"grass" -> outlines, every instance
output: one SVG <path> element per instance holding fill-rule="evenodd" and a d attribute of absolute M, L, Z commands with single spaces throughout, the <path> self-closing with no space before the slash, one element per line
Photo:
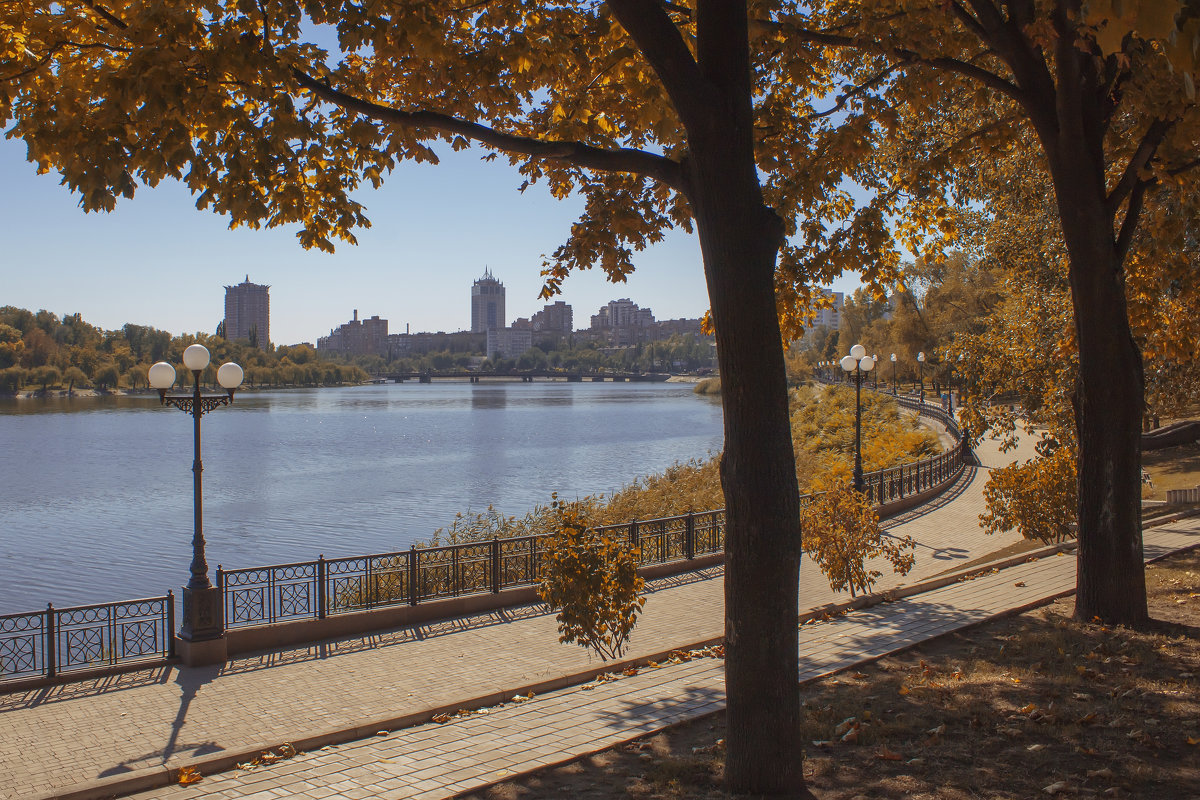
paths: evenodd
<path fill-rule="evenodd" d="M 1149 631 L 1114 629 L 1073 620 L 1071 598 L 935 640 L 918 648 L 806 685 L 803 692 L 806 773 L 813 792 L 824 800 L 965 800 L 969 798 L 1120 797 L 1168 800 L 1197 797 L 1200 776 L 1200 552 L 1176 555 L 1147 569 L 1150 609 L 1156 625 Z M 724 717 L 720 712 L 594 755 L 468 796 L 480 800 L 507 800 L 569 796 L 576 800 L 643 798 L 723 800 Z"/>
<path fill-rule="evenodd" d="M 1165 499 L 1167 489 L 1190 489 L 1200 485 L 1200 442 L 1142 453 L 1142 467 L 1150 474 L 1153 485 L 1143 492 L 1144 499 Z"/>

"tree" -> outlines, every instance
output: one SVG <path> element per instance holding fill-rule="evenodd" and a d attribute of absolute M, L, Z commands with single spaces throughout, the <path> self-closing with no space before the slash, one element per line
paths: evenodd
<path fill-rule="evenodd" d="M 777 4 L 703 0 L 688 4 L 641 0 L 573 5 L 497 0 L 482 5 L 451 0 L 400 0 L 387 4 L 354 4 L 333 0 L 189 3 L 167 2 L 110 8 L 98 3 L 15 0 L 0 11 L 0 110 L 41 170 L 58 169 L 87 210 L 108 210 L 143 184 L 179 178 L 197 195 L 197 205 L 228 215 L 233 226 L 298 225 L 301 245 L 329 250 L 368 222 L 352 193 L 364 182 L 377 186 L 398 160 L 437 161 L 432 141 L 460 149 L 476 144 L 507 157 L 531 183 L 545 183 L 558 198 L 577 191 L 586 200 L 583 215 L 544 267 L 546 297 L 557 293 L 571 270 L 599 265 L 615 281 L 632 271 L 634 254 L 676 226 L 698 233 L 717 340 L 726 436 L 721 470 L 726 502 L 726 656 L 729 738 L 726 781 L 737 792 L 803 795 L 798 672 L 797 583 L 801 545 L 778 312 L 809 285 L 852 265 L 877 278 L 898 264 L 898 257 L 864 263 L 858 248 L 833 240 L 830 256 L 808 270 L 792 268 L 776 286 L 776 260 L 788 236 L 804 232 L 818 240 L 835 215 L 805 210 L 830 194 L 843 198 L 839 137 L 817 137 L 831 114 L 814 111 L 808 98 L 828 96 L 836 79 L 807 46 L 779 55 L 787 40 L 747 13 L 779 17 Z M 336 30 L 336 53 L 307 36 Z"/>
<path fill-rule="evenodd" d="M 562 502 L 555 495 L 550 506 L 555 528 L 546 545 L 540 572 L 539 597 L 557 614 L 561 643 L 574 642 L 595 652 L 604 660 L 621 658 L 645 601 L 641 594 L 645 581 L 637 572 L 638 552 L 613 531 L 599 531 L 589 526 L 585 516 L 595 514 L 594 503 L 586 501 Z"/>
<path fill-rule="evenodd" d="M 73 393 L 74 387 L 77 382 L 82 385 L 87 383 L 87 376 L 80 368 L 72 366 L 66 369 L 63 374 L 63 380 L 68 383 L 68 392 Z"/>
<path fill-rule="evenodd" d="M 112 362 L 108 362 L 100 366 L 100 367 L 93 376 L 93 380 L 96 386 L 102 389 L 117 389 L 119 385 L 121 371 L 118 365 Z"/>
<path fill-rule="evenodd" d="M 1193 77 L 1200 21 L 1192 4 L 1177 0 L 1122 2 L 1118 0 L 950 0 L 886 0 L 869 4 L 829 1 L 814 15 L 799 13 L 780 24 L 798 51 L 811 46 L 830 47 L 857 61 L 862 82 L 842 96 L 858 110 L 859 124 L 849 127 L 861 147 L 879 143 L 875 167 L 887 180 L 862 178 L 876 194 L 853 231 L 876 230 L 880 215 L 899 215 L 898 231 L 915 252 L 938 249 L 956 230 L 953 216 L 946 213 L 949 197 L 987 201 L 986 188 L 972 182 L 991 158 L 1025 146 L 1026 162 L 1044 169 L 1052 187 L 1065 248 L 1079 366 L 1072 397 L 1078 446 L 1079 540 L 1076 615 L 1135 626 L 1147 622 L 1141 540 L 1139 438 L 1144 396 L 1143 363 L 1130 326 L 1129 276 L 1136 270 L 1128 255 L 1144 224 L 1158 229 L 1162 194 L 1194 207 L 1197 127 Z"/>

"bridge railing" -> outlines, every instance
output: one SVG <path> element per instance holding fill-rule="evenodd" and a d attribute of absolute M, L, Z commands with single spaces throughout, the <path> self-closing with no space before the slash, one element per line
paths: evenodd
<path fill-rule="evenodd" d="M 312 619 L 389 606 L 417 604 L 428 601 L 537 585 L 550 535 L 532 535 L 393 552 L 339 559 L 328 559 L 235 570 L 217 569 L 217 584 L 224 596 L 226 628 L 237 628 L 302 619 Z M 639 551 L 640 566 L 669 563 L 721 552 L 724 547 L 724 510 L 714 510 L 600 527 L 601 531 L 617 532 Z"/>

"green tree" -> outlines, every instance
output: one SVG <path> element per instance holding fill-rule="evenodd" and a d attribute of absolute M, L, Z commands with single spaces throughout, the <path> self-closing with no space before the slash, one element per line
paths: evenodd
<path fill-rule="evenodd" d="M 96 386 L 106 390 L 119 388 L 119 384 L 121 371 L 117 364 L 111 362 L 107 362 L 99 367 L 92 379 Z"/>
<path fill-rule="evenodd" d="M 32 372 L 31 377 L 31 381 L 35 383 L 40 384 L 43 392 L 47 391 L 49 387 L 60 385 L 62 378 L 60 371 L 56 367 L 49 365 L 46 365 L 35 368 Z"/>
<path fill-rule="evenodd" d="M 87 376 L 80 368 L 72 366 L 66 369 L 63 374 L 63 379 L 68 385 L 68 392 L 73 392 L 76 382 L 82 386 L 87 384 Z"/>

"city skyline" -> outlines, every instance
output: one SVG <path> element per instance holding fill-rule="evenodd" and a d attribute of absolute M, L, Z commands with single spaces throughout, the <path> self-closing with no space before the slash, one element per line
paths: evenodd
<path fill-rule="evenodd" d="M 278 344 L 312 342 L 346 319 L 345 308 L 389 318 L 397 330 L 452 331 L 470 329 L 469 309 L 462 301 L 462 289 L 488 268 L 506 284 L 508 318 L 530 317 L 549 302 L 538 297 L 542 259 L 564 241 L 583 204 L 578 198 L 555 201 L 541 185 L 518 193 L 522 177 L 505 163 L 480 161 L 481 149 L 441 153 L 441 166 L 402 164 L 380 190 L 358 192 L 374 227 L 358 232 L 359 246 L 340 243 L 334 255 L 301 249 L 291 228 L 228 231 L 226 218 L 194 209 L 194 200 L 180 183 L 167 182 L 152 190 L 141 187 L 133 200 L 121 200 L 112 214 L 84 214 L 56 174 L 37 176 L 20 142 L 0 139 L 0 179 L 8 189 L 0 198 L 5 248 L 1 304 L 65 314 L 80 313 L 91 323 L 109 330 L 131 322 L 178 333 L 213 332 L 222 317 L 224 287 L 250 273 L 258 283 L 271 285 L 271 340 Z M 555 298 L 590 312 L 617 297 L 634 297 L 662 319 L 701 316 L 709 305 L 696 237 L 674 230 L 661 242 L 636 255 L 637 270 L 625 284 L 608 283 L 599 268 L 573 273 Z M 858 286 L 856 276 L 836 280 L 834 288 Z"/>

